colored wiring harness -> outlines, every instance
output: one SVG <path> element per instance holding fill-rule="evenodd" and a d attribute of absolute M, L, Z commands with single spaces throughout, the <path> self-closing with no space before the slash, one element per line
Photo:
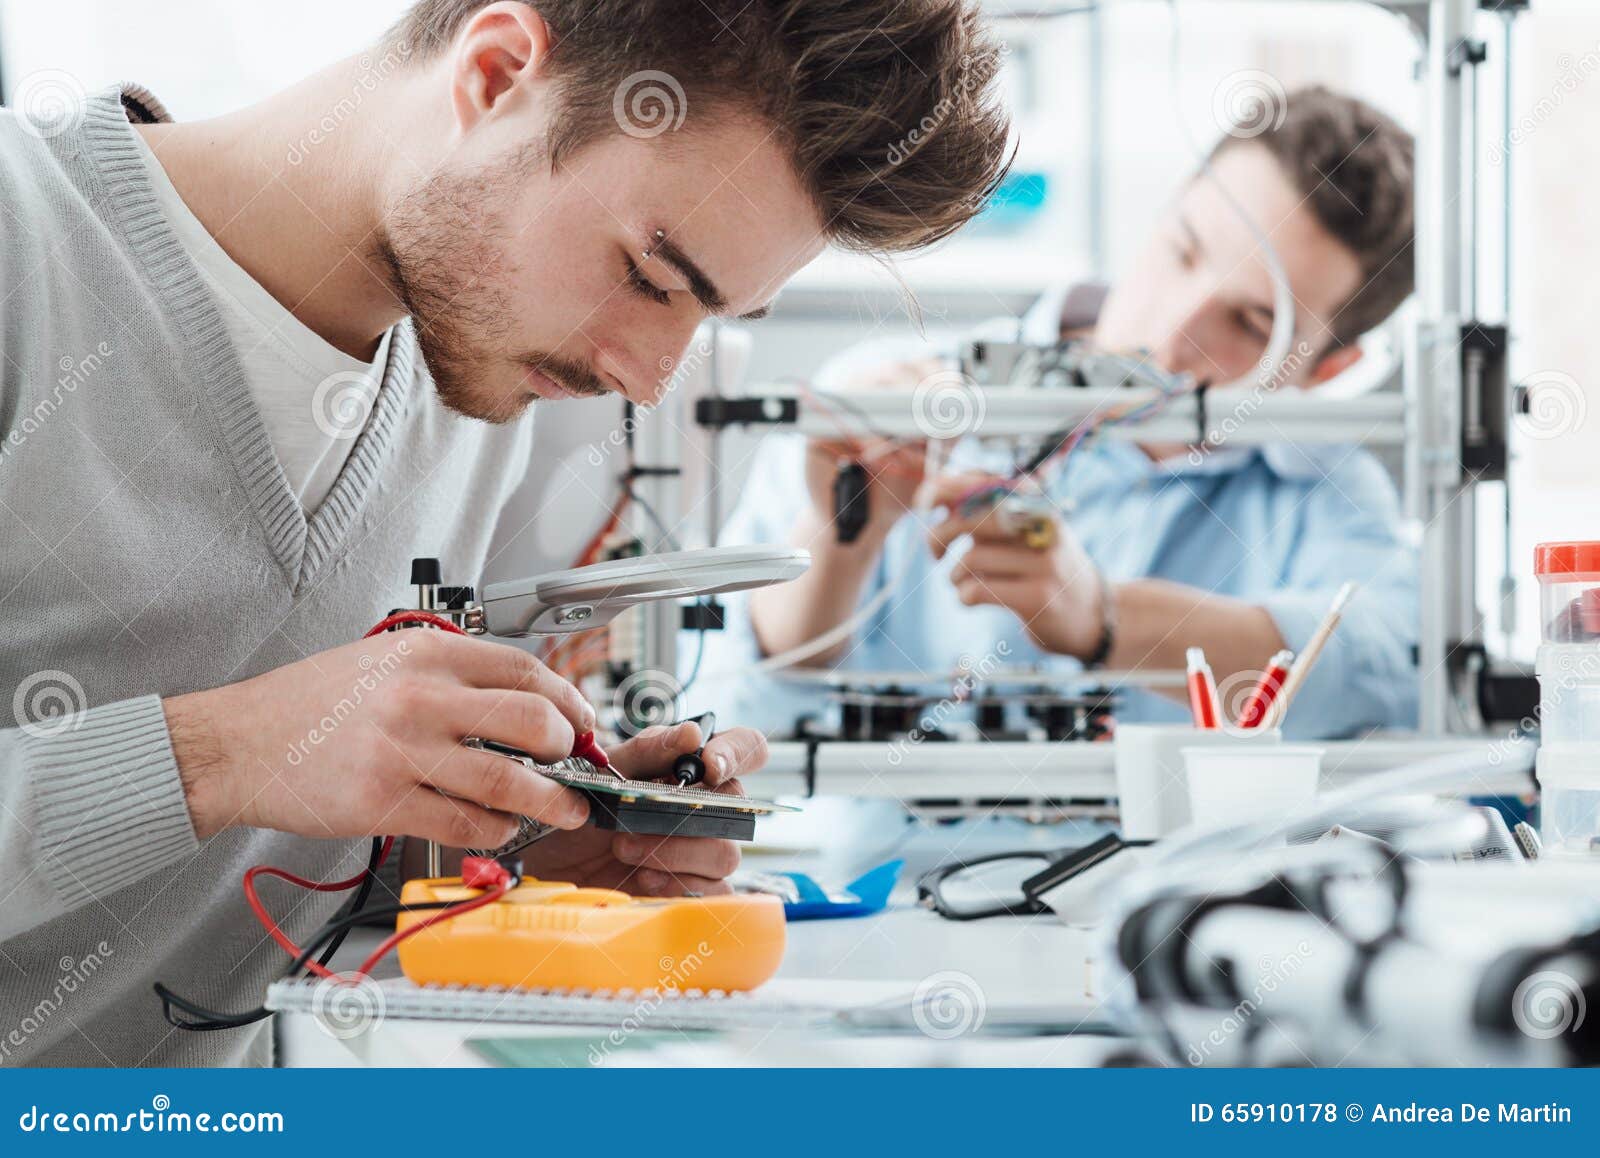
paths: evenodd
<path fill-rule="evenodd" d="M 271 937 L 294 958 L 285 976 L 294 976 L 302 970 L 335 982 L 352 982 L 367 975 L 397 945 L 425 929 L 496 902 L 521 882 L 520 866 L 477 857 L 464 858 L 462 870 L 463 885 L 484 889 L 478 896 L 457 902 L 431 902 L 368 908 L 363 907 L 377 868 L 381 865 L 394 838 L 374 839 L 373 855 L 366 870 L 360 876 L 337 882 L 314 882 L 271 866 L 255 866 L 246 875 L 246 898 Z M 260 901 L 253 886 L 256 875 L 271 875 L 312 891 L 336 891 L 360 885 L 361 891 L 347 914 L 331 919 L 303 949 L 285 934 Z M 349 975 L 334 974 L 326 965 L 353 926 L 366 920 L 432 910 L 433 916 L 390 935 Z M 165 1019 L 174 1027 L 190 1031 L 214 1031 L 238 1028 L 263 1020 L 272 1012 L 263 1006 L 240 1014 L 218 1013 L 181 996 L 159 982 L 153 987 L 161 1000 Z M 320 948 L 322 957 L 313 961 Z"/>
<path fill-rule="evenodd" d="M 378 872 L 393 850 L 394 836 L 373 837 L 367 865 L 357 876 L 335 881 L 314 881 L 273 865 L 256 865 L 245 872 L 242 885 L 249 907 L 270 937 L 294 959 L 285 976 L 294 976 L 301 971 L 340 983 L 365 976 L 401 942 L 428 928 L 498 901 L 521 881 L 520 865 L 479 857 L 464 858 L 461 875 L 463 885 L 484 890 L 479 895 L 460 902 L 438 902 L 365 908 Z M 348 911 L 325 924 L 305 947 L 296 944 L 262 903 L 256 881 L 268 876 L 314 892 L 357 891 Z M 365 919 L 432 910 L 435 914 L 387 937 L 350 976 L 335 973 L 327 967 L 351 928 Z M 158 982 L 152 987 L 161 1000 L 164 1018 L 176 1028 L 199 1032 L 240 1028 L 267 1018 L 272 1012 L 263 1006 L 238 1014 L 222 1013 L 197 1004 Z M 366 633 L 365 638 L 410 625 L 423 625 L 458 634 L 467 634 L 458 626 L 444 617 L 423 611 L 399 611 L 388 616 Z M 576 740 L 586 758 L 605 762 L 605 756 L 588 732 Z"/>

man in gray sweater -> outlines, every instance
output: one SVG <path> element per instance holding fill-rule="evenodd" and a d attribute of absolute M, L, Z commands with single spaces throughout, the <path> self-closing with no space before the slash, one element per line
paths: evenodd
<path fill-rule="evenodd" d="M 439 555 L 454 576 L 480 572 L 497 511 L 526 467 L 530 402 L 613 393 L 642 404 L 658 400 L 694 328 L 709 315 L 757 317 L 782 283 L 830 242 L 871 252 L 918 248 L 969 219 L 1004 171 L 1007 127 L 992 86 L 998 54 L 969 0 L 705 0 L 423 0 L 379 46 L 234 115 L 173 125 L 152 93 L 124 86 L 75 105 L 0 113 L 0 682 L 15 722 L 0 738 L 0 1063 L 117 1065 L 266 1063 L 271 1043 L 260 1027 L 186 1034 L 162 1020 L 156 980 L 214 1010 L 248 1010 L 287 963 L 243 903 L 241 872 L 263 862 L 322 880 L 357 871 L 374 833 L 492 847 L 526 814 L 568 830 L 530 850 L 530 873 L 655 893 L 716 890 L 738 859 L 728 842 L 612 836 L 586 827 L 582 798 L 459 741 L 487 736 L 556 760 L 595 719 L 580 695 L 518 649 L 424 630 L 350 642 L 403 594 L 409 559 Z M 619 745 L 615 760 L 629 775 L 655 775 L 700 740 L 692 723 Z M 729 791 L 765 757 L 759 734 L 732 727 L 707 746 L 708 779 Z M 337 908 L 337 894 L 269 894 L 286 934 L 302 942 Z M 896 139 L 937 111 L 940 126 L 909 152 Z"/>

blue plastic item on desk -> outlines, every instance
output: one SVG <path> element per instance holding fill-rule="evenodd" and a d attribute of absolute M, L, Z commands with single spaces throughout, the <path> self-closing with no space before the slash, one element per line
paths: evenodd
<path fill-rule="evenodd" d="M 777 893 L 782 896 L 787 920 L 794 921 L 868 915 L 884 910 L 905 862 L 896 859 L 876 867 L 840 889 L 828 889 L 805 873 L 783 873 L 759 874 L 752 884 L 761 891 Z"/>

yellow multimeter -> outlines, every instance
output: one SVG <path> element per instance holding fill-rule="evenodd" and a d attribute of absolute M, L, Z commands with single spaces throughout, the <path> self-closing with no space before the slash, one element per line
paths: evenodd
<path fill-rule="evenodd" d="M 784 908 L 778 897 L 760 894 L 675 898 L 641 898 L 617 891 L 526 878 L 500 900 L 431 926 L 402 941 L 397 950 L 402 971 L 415 984 L 562 990 L 752 990 L 771 978 L 781 963 L 786 940 Z M 461 902 L 481 894 L 457 878 L 412 879 L 403 886 L 402 903 Z M 399 914 L 396 928 L 401 931 L 436 914 L 426 911 Z"/>

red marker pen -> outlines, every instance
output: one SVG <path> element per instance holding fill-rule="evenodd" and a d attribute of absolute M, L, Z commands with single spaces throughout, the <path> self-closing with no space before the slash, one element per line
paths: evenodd
<path fill-rule="evenodd" d="M 1244 704 L 1236 720 L 1236 727 L 1244 730 L 1262 726 L 1287 677 L 1290 664 L 1293 660 L 1293 653 L 1286 649 L 1278 652 L 1270 659 L 1266 670 Z"/>
<path fill-rule="evenodd" d="M 1202 648 L 1192 647 L 1187 649 L 1187 685 L 1194 726 L 1200 729 L 1216 729 L 1219 725 L 1216 684 L 1212 670 L 1207 662 Z"/>

